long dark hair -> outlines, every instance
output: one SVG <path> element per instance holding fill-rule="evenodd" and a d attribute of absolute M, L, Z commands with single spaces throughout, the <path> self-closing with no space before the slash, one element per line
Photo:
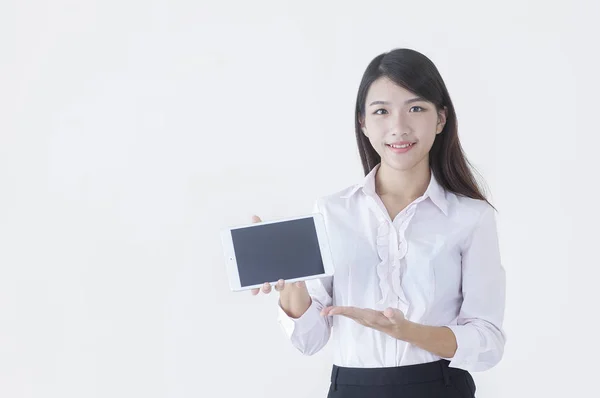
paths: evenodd
<path fill-rule="evenodd" d="M 459 140 L 456 113 L 451 99 L 441 75 L 431 60 L 419 52 L 409 49 L 395 49 L 389 52 L 381 54 L 373 59 L 369 64 L 362 78 L 357 95 L 355 118 L 355 129 L 358 149 L 366 176 L 377 164 L 381 162 L 381 158 L 372 146 L 368 138 L 362 133 L 361 122 L 365 116 L 365 104 L 368 91 L 372 83 L 381 77 L 387 77 L 398 85 L 431 102 L 435 105 L 438 112 L 445 108 L 447 109 L 447 117 L 445 126 L 441 133 L 437 134 L 429 154 L 429 164 L 436 179 L 445 190 L 460 195 L 489 202 L 474 175 L 475 170 L 466 157 Z"/>

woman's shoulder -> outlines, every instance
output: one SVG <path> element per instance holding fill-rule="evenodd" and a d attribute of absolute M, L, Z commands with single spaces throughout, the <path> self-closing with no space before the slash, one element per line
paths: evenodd
<path fill-rule="evenodd" d="M 448 201 L 450 202 L 451 214 L 456 218 L 468 223 L 475 223 L 484 216 L 489 214 L 492 215 L 497 210 L 486 200 L 472 198 L 456 194 L 447 194 Z"/>
<path fill-rule="evenodd" d="M 317 198 L 314 205 L 321 209 L 342 206 L 344 207 L 348 205 L 348 201 L 355 196 L 360 188 L 360 184 L 354 184 L 344 188 L 328 194 L 323 195 Z"/>
<path fill-rule="evenodd" d="M 493 208 L 488 201 L 481 199 L 477 199 L 461 195 L 455 194 L 447 194 L 448 198 L 449 197 L 455 202 L 456 206 L 462 209 L 469 209 L 474 211 L 479 212 L 485 211 Z"/>

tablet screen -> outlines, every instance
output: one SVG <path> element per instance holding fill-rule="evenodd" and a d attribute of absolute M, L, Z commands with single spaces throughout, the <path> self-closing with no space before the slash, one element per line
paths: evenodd
<path fill-rule="evenodd" d="M 286 280 L 325 273 L 321 255 L 314 221 L 311 217 L 295 220 L 273 223 L 231 230 L 231 234 L 235 253 L 241 287 L 276 281 L 280 279 Z"/>

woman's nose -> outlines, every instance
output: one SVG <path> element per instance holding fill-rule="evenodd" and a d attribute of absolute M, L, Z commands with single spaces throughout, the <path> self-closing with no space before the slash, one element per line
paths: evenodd
<path fill-rule="evenodd" d="M 394 117 L 389 119 L 390 121 L 389 129 L 395 134 L 400 135 L 407 134 L 410 129 L 410 127 L 408 121 L 406 117 L 402 115 L 397 115 Z"/>

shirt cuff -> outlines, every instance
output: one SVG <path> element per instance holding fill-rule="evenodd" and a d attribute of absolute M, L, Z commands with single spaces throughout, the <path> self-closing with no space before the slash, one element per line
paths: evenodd
<path fill-rule="evenodd" d="M 457 349 L 454 356 L 451 358 L 443 358 L 451 361 L 450 362 L 449 367 L 459 368 L 467 370 L 473 369 L 478 359 L 481 344 L 479 331 L 471 325 L 447 325 L 447 327 L 452 330 L 456 338 L 457 344 Z"/>
<path fill-rule="evenodd" d="M 283 309 L 282 309 L 280 301 L 278 301 L 278 314 L 279 322 L 288 337 L 290 337 L 294 334 L 303 334 L 311 330 L 317 323 L 321 317 L 322 317 L 315 301 L 313 300 L 306 312 L 298 318 L 293 318 L 287 315 Z"/>

